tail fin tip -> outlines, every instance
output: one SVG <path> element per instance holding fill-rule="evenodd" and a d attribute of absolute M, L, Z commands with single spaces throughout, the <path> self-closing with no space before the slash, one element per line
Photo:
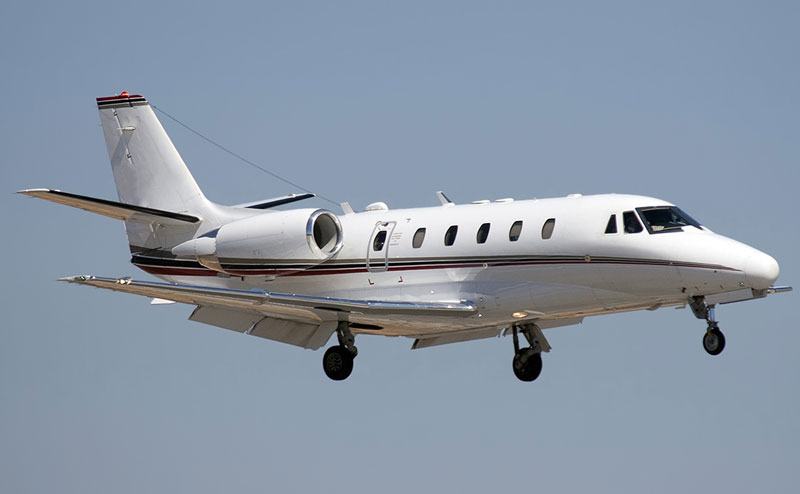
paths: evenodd
<path fill-rule="evenodd" d="M 103 97 L 97 97 L 96 100 L 98 109 L 123 107 L 128 106 L 135 106 L 148 104 L 147 100 L 142 95 L 136 94 L 131 95 L 128 91 L 123 91 L 118 95 Z"/>

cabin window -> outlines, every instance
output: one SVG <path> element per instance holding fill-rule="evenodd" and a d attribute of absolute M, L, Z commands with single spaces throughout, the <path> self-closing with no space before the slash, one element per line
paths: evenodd
<path fill-rule="evenodd" d="M 452 246 L 455 241 L 458 229 L 458 225 L 452 225 L 447 230 L 444 238 L 444 242 L 445 246 Z"/>
<path fill-rule="evenodd" d="M 630 234 L 642 232 L 643 228 L 636 215 L 633 211 L 628 211 L 623 213 L 624 230 L 626 234 Z"/>
<path fill-rule="evenodd" d="M 542 239 L 550 239 L 553 233 L 554 228 L 556 219 L 552 218 L 546 220 L 542 228 L 541 235 Z"/>
<path fill-rule="evenodd" d="M 416 230 L 412 240 L 412 247 L 416 249 L 421 247 L 425 238 L 426 228 L 423 227 Z"/>
<path fill-rule="evenodd" d="M 617 232 L 617 225 L 616 214 L 612 214 L 609 219 L 605 230 L 605 234 L 616 234 Z"/>
<path fill-rule="evenodd" d="M 520 236 L 523 224 L 522 220 L 518 220 L 513 223 L 509 231 L 509 240 L 513 242 L 517 241 Z"/>
<path fill-rule="evenodd" d="M 490 223 L 483 223 L 479 228 L 476 236 L 476 240 L 478 244 L 484 244 L 487 240 L 490 228 Z"/>
<path fill-rule="evenodd" d="M 373 242 L 373 251 L 381 251 L 384 247 L 387 235 L 387 230 L 380 230 L 376 235 Z"/>
<path fill-rule="evenodd" d="M 693 226 L 699 229 L 701 228 L 700 224 L 678 208 L 673 206 L 665 206 L 663 207 L 637 208 L 649 232 L 652 233 L 683 231 L 682 227 L 689 226 Z"/>

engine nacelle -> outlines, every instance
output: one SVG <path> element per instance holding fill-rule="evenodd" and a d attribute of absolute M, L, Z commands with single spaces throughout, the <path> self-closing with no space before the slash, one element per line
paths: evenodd
<path fill-rule="evenodd" d="M 297 210 L 270 212 L 232 222 L 221 227 L 215 232 L 183 243 L 172 249 L 173 254 L 181 256 L 186 255 L 195 257 L 200 264 L 217 271 L 237 276 L 283 275 L 304 270 L 328 260 L 340 251 L 343 241 L 341 224 L 335 214 L 326 210 L 301 209 Z"/>

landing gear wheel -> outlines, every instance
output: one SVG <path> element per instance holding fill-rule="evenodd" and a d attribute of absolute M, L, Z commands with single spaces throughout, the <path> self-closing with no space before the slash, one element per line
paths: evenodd
<path fill-rule="evenodd" d="M 531 348 L 524 348 L 515 354 L 512 364 L 514 375 L 522 381 L 527 382 L 534 381 L 540 375 L 543 365 L 540 351 L 536 352 Z"/>
<path fill-rule="evenodd" d="M 725 339 L 724 334 L 717 328 L 707 331 L 703 338 L 703 346 L 706 352 L 712 355 L 718 355 L 725 349 Z"/>
<path fill-rule="evenodd" d="M 353 360 L 354 356 L 348 349 L 340 345 L 329 347 L 325 353 L 323 359 L 323 369 L 326 375 L 332 380 L 339 381 L 346 379 L 351 373 L 353 369 Z"/>

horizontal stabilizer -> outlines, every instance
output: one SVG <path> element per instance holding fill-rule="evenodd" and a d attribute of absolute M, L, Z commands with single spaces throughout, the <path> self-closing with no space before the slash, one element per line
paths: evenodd
<path fill-rule="evenodd" d="M 269 199 L 236 205 L 232 207 L 256 209 L 267 209 L 283 205 L 292 203 L 306 199 L 316 197 L 316 195 L 312 193 L 305 193 L 301 194 L 290 194 L 285 196 Z"/>
<path fill-rule="evenodd" d="M 195 216 L 117 202 L 69 193 L 51 189 L 30 189 L 18 191 L 18 193 L 85 210 L 94 213 L 121 220 L 140 219 L 158 222 L 164 224 L 173 224 L 196 223 L 201 219 Z"/>

